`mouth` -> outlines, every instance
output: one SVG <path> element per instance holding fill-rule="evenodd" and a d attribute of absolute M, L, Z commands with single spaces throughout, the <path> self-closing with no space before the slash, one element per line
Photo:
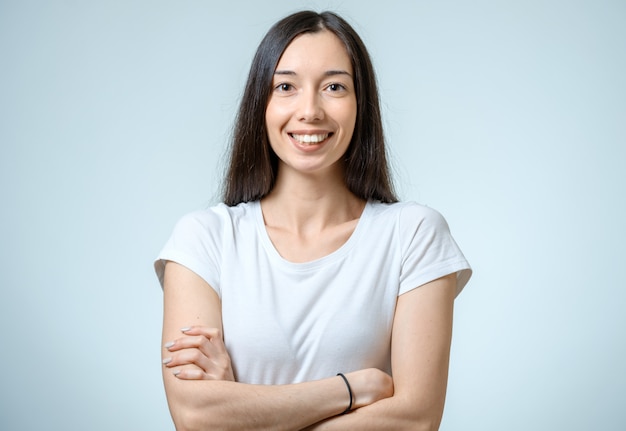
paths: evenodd
<path fill-rule="evenodd" d="M 301 144 L 308 145 L 314 145 L 322 143 L 334 134 L 331 131 L 330 133 L 314 134 L 301 134 L 289 133 L 288 135 L 297 142 Z"/>

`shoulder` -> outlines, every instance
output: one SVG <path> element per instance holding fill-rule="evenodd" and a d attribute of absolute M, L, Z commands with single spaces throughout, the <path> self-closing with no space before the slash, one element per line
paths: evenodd
<path fill-rule="evenodd" d="M 162 285 L 165 265 L 165 261 L 174 261 L 186 267 L 202 277 L 213 288 L 218 289 L 223 249 L 240 225 L 248 220 L 253 220 L 254 203 L 241 204 L 232 208 L 222 203 L 205 209 L 197 210 L 189 213 L 180 218 L 176 224 L 167 242 L 155 262 L 155 268 Z"/>
<path fill-rule="evenodd" d="M 381 222 L 395 222 L 402 229 L 431 229 L 431 228 L 448 230 L 448 226 L 446 221 L 442 214 L 437 210 L 419 203 L 411 201 L 388 204 L 377 202 L 371 202 L 372 213 L 374 218 Z"/>
<path fill-rule="evenodd" d="M 237 224 L 243 219 L 250 217 L 254 208 L 255 202 L 249 202 L 240 204 L 236 206 L 227 206 L 223 202 L 205 209 L 197 210 L 191 212 L 181 217 L 176 224 L 175 230 L 181 232 L 187 232 L 197 234 L 201 232 L 211 232 L 220 231 L 229 226 Z"/>

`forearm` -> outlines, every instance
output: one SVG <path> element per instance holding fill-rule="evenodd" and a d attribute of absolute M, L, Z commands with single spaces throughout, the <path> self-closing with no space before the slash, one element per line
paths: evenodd
<path fill-rule="evenodd" d="M 343 412 L 347 406 L 349 400 L 344 382 L 339 377 L 297 384 L 272 386 L 243 384 L 234 382 L 201 380 L 197 381 L 180 381 L 171 376 L 166 376 L 166 390 L 173 419 L 179 431 L 194 430 L 298 430 Z"/>
<path fill-rule="evenodd" d="M 391 430 L 395 431 L 410 430 L 438 430 L 443 412 L 447 385 L 452 325 L 453 303 L 456 290 L 456 279 L 453 274 L 431 282 L 400 296 L 398 300 L 392 333 L 392 367 L 394 379 L 394 392 L 393 396 L 368 405 L 349 414 L 328 419 L 304 429 L 308 431 L 358 430 L 362 431 L 375 430 Z"/>
<path fill-rule="evenodd" d="M 394 396 L 378 401 L 373 404 L 363 407 L 348 414 L 329 418 L 304 429 L 308 431 L 341 431 L 349 429 L 357 429 L 361 431 L 400 431 L 404 430 L 419 431 L 433 431 L 438 430 L 442 414 L 443 406 L 433 405 L 426 407 L 408 399 L 404 399 L 400 396 Z"/>

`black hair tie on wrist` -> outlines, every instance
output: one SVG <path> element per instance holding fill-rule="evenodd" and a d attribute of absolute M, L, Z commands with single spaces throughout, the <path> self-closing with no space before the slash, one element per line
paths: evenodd
<path fill-rule="evenodd" d="M 351 410 L 353 402 L 353 394 L 348 380 L 343 373 L 338 373 L 337 376 L 340 376 L 344 381 L 347 387 L 349 393 L 350 401 L 348 406 L 345 411 L 341 413 L 342 415 L 347 413 Z"/>

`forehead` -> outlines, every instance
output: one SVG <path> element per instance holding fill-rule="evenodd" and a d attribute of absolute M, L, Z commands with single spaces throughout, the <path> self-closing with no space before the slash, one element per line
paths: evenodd
<path fill-rule="evenodd" d="M 322 69 L 328 70 L 333 69 L 342 69 L 352 74 L 352 63 L 345 46 L 341 40 L 333 33 L 327 30 L 323 30 L 315 33 L 305 33 L 298 36 L 289 44 L 283 53 L 277 65 L 277 69 L 284 70 L 292 70 L 296 72 L 301 72 Z"/>

